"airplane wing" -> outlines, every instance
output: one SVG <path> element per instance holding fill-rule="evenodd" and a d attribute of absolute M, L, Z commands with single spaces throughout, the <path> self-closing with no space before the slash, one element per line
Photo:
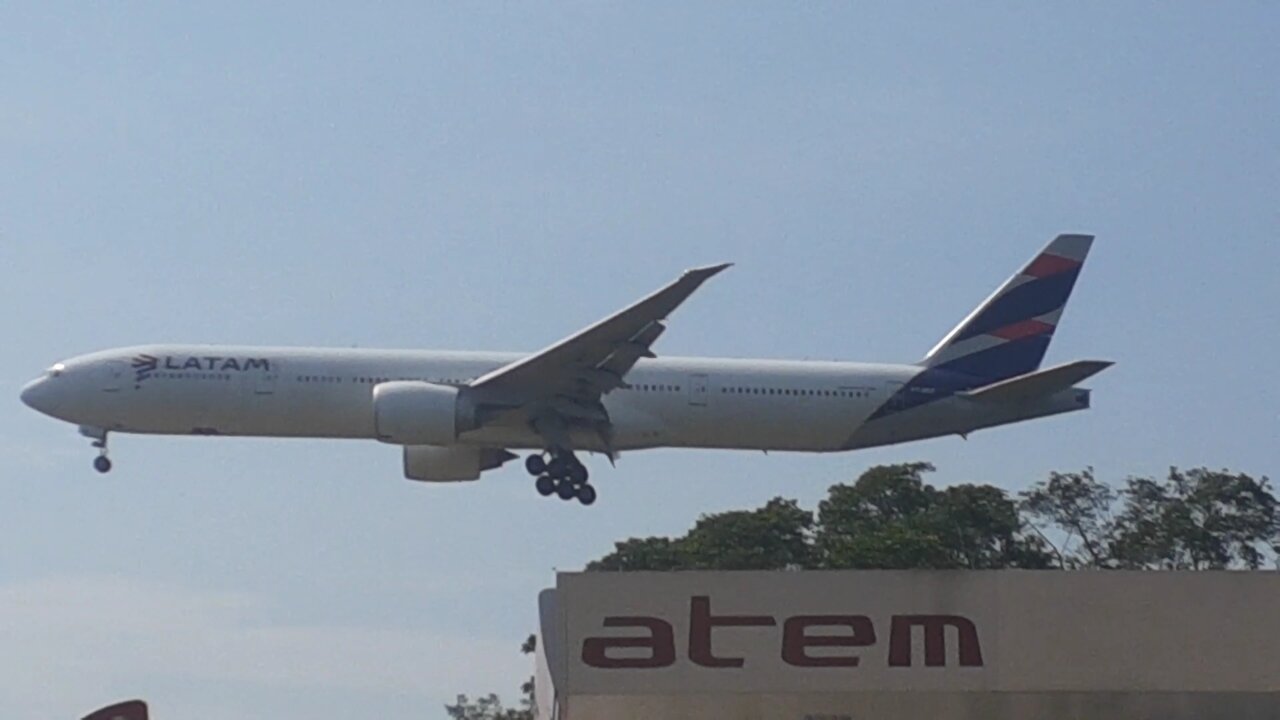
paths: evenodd
<path fill-rule="evenodd" d="M 641 357 L 654 357 L 650 348 L 666 328 L 662 321 L 691 295 L 704 282 L 731 265 L 727 263 L 688 270 L 673 282 L 626 308 L 539 352 L 491 372 L 473 381 L 470 386 L 483 403 L 488 400 L 510 407 L 543 404 L 565 418 L 608 422 L 599 397 L 623 385 L 623 377 Z"/>

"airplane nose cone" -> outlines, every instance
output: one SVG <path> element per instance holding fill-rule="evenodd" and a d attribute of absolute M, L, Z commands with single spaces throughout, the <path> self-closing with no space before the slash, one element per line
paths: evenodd
<path fill-rule="evenodd" d="M 20 396 L 22 401 L 30 407 L 45 414 L 50 414 L 54 408 L 53 398 L 49 386 L 48 378 L 39 378 L 27 384 L 21 392 Z"/>

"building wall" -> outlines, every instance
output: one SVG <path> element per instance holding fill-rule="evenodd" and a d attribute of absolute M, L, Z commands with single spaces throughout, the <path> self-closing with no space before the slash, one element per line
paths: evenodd
<path fill-rule="evenodd" d="M 1128 718 L 1280 717 L 1280 573 L 822 571 L 818 572 L 598 573 L 558 575 L 553 612 L 544 612 L 544 633 L 552 633 L 560 650 L 548 658 L 564 718 L 698 717 L 866 720 L 926 715 L 940 720 L 1013 717 Z M 1204 714 L 1209 706 L 1234 710 L 1232 715 Z"/>
<path fill-rule="evenodd" d="M 854 692 L 834 694 L 762 694 L 634 696 L 573 696 L 562 718 L 601 720 L 862 720 L 1272 720 L 1280 716 L 1280 700 L 1275 693 L 967 693 Z"/>

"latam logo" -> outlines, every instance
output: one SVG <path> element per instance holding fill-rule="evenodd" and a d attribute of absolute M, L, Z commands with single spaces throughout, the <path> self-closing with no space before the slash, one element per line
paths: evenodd
<path fill-rule="evenodd" d="M 736 628 L 774 628 L 781 624 L 780 657 L 788 665 L 805 668 L 856 668 L 878 641 L 877 628 L 870 617 L 863 615 L 799 615 L 781 618 L 770 615 L 713 615 L 709 596 L 692 596 L 690 601 L 689 632 L 686 652 L 690 662 L 706 668 L 743 668 L 747 658 L 717 655 L 713 646 L 714 630 Z M 645 616 L 606 616 L 601 624 L 606 628 L 627 628 L 632 632 L 624 636 L 587 637 L 583 642 L 581 658 L 587 666 L 604 669 L 646 669 L 670 667 L 678 661 L 673 624 L 661 618 Z M 959 667 L 984 667 L 978 629 L 970 619 L 956 615 L 893 615 L 889 623 L 889 638 L 886 661 L 889 668 L 908 668 L 914 665 L 913 636 L 917 627 L 923 635 L 923 666 L 944 667 L 947 663 L 947 629 L 953 629 L 958 642 L 957 657 Z M 647 635 L 635 635 L 636 629 L 647 631 Z M 820 648 L 824 650 L 820 655 L 811 651 Z"/>
<path fill-rule="evenodd" d="M 137 382 L 145 380 L 158 370 L 181 371 L 246 371 L 255 370 L 270 371 L 270 360 L 265 358 L 243 358 L 212 356 L 195 356 L 181 357 L 169 356 L 159 357 L 147 354 L 138 354 L 131 359 Z"/>

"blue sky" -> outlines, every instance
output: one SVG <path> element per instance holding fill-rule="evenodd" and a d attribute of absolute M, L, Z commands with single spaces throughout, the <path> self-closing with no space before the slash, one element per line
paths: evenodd
<path fill-rule="evenodd" d="M 73 717 L 109 700 L 143 695 L 159 718 L 443 718 L 440 705 L 458 692 L 514 694 L 529 666 L 517 647 L 536 623 L 535 592 L 630 536 L 681 532 L 702 513 L 758 505 L 778 493 L 810 504 L 873 463 L 931 460 L 939 483 L 988 482 L 1016 491 L 1054 471 L 1094 467 L 1106 480 L 1206 464 L 1266 475 L 1280 467 L 1280 391 L 1273 379 L 1280 317 L 1280 53 L 1274 40 L 1280 12 L 1272 3 L 703 4 L 429 5 L 280 3 L 156 7 L 140 3 L 8 5 L 0 11 L 0 282 L 5 344 L 0 373 L 11 399 L 0 407 L 0 710 L 17 720 Z M 541 499 L 517 466 L 461 487 L 418 486 L 400 478 L 399 452 L 374 443 L 115 436 L 111 476 L 94 474 L 87 441 L 19 404 L 18 388 L 59 357 L 146 341 L 534 350 L 611 312 L 696 264 L 735 261 L 675 315 L 659 353 L 912 362 L 1057 232 L 1099 236 L 1047 360 L 1106 358 L 1118 364 L 1096 379 L 1093 411 L 973 435 L 830 457 L 670 450 L 625 456 L 614 471 L 593 460 L 601 501 L 592 509 Z"/>

